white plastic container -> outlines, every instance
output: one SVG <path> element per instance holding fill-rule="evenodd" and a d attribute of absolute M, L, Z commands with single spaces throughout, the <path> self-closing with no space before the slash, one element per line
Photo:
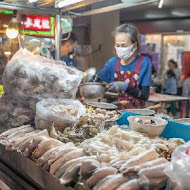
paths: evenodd
<path fill-rule="evenodd" d="M 130 116 L 129 118 L 128 116 L 129 125 L 132 130 L 147 134 L 150 137 L 154 137 L 158 136 L 162 133 L 165 128 L 166 124 L 167 126 L 167 122 L 166 120 L 153 117 L 149 116 Z M 155 121 L 156 124 L 140 124 L 136 122 L 135 121 L 136 118 L 149 120 L 151 119 L 151 120 Z"/>

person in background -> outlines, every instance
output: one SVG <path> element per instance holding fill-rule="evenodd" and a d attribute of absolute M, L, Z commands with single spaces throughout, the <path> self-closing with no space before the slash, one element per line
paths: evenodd
<path fill-rule="evenodd" d="M 175 75 L 177 82 L 177 94 L 175 94 L 181 96 L 182 94 L 182 90 L 181 77 L 181 73 L 179 68 L 178 67 L 178 66 L 177 62 L 176 62 L 172 59 L 168 61 L 168 66 L 169 70 L 174 70 L 172 71 L 176 74 Z"/>
<path fill-rule="evenodd" d="M 144 102 L 148 100 L 150 91 L 150 87 L 152 83 L 151 74 L 151 64 L 150 60 L 146 57 L 140 54 L 140 49 L 139 34 L 137 29 L 134 25 L 130 24 L 124 24 L 118 27 L 114 32 L 115 45 L 114 43 L 116 54 L 117 55 L 108 60 L 103 69 L 97 74 L 100 80 L 110 83 L 107 90 L 112 93 L 120 93 L 116 99 L 118 101 L 127 101 L 128 103 L 119 107 L 119 109 L 136 108 L 140 108 L 144 107 Z"/>
<path fill-rule="evenodd" d="M 153 78 L 157 77 L 157 72 L 154 66 L 152 64 L 152 77 L 155 77 Z"/>
<path fill-rule="evenodd" d="M 182 96 L 185 97 L 190 97 L 190 71 L 188 74 L 188 77 L 184 80 L 183 85 L 183 91 Z M 185 100 L 182 104 L 181 113 L 181 118 L 184 116 L 185 112 L 185 107 L 187 103 Z"/>
<path fill-rule="evenodd" d="M 172 70 L 168 70 L 167 73 L 167 80 L 166 80 L 164 85 L 163 86 L 164 94 L 172 95 L 176 95 L 177 93 L 177 82 L 174 71 Z M 172 102 L 172 103 L 168 105 L 170 106 L 166 108 L 168 112 L 169 115 L 174 116 L 175 116 L 178 111 L 179 107 L 178 103 Z"/>
<path fill-rule="evenodd" d="M 152 66 L 152 84 L 155 88 L 156 86 L 156 93 L 161 93 L 162 89 L 162 85 L 161 80 L 158 75 L 157 71 L 153 65 Z"/>
<path fill-rule="evenodd" d="M 173 71 L 174 70 L 168 70 L 167 73 L 167 79 L 164 85 L 163 86 L 164 93 L 170 95 L 176 95 L 177 93 L 177 82 L 175 74 Z"/>
<path fill-rule="evenodd" d="M 74 33 L 70 32 L 72 33 L 67 33 L 62 35 L 61 50 L 61 61 L 63 61 L 68 65 L 66 66 L 71 66 L 76 67 L 76 62 L 73 56 L 77 45 L 77 37 Z"/>
<path fill-rule="evenodd" d="M 186 97 L 190 97 L 190 71 L 188 74 L 188 78 L 186 79 L 185 80 L 183 84 L 183 96 Z"/>

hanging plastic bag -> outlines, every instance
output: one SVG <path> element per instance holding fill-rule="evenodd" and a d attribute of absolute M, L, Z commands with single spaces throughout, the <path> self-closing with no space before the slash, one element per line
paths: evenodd
<path fill-rule="evenodd" d="M 175 185 L 175 189 L 177 190 L 178 189 L 182 190 L 185 189 L 190 189 L 190 141 L 180 146 L 173 152 L 172 157 L 172 159 L 170 163 L 164 171 L 164 172 L 171 180 Z"/>
<path fill-rule="evenodd" d="M 37 102 L 45 98 L 75 98 L 78 87 L 83 77 L 83 72 L 80 71 L 74 68 L 68 67 L 64 62 L 48 59 L 44 57 L 38 55 L 34 55 L 26 49 L 20 49 L 12 58 L 6 67 L 4 73 L 3 77 L 3 81 L 4 89 L 5 93 L 15 96 L 15 97 L 25 99 L 26 102 L 32 99 Z"/>
<path fill-rule="evenodd" d="M 86 107 L 77 100 L 65 99 L 55 99 L 49 98 L 51 99 L 44 99 L 36 104 L 36 111 L 35 124 L 37 129 L 49 129 L 53 122 L 57 130 L 61 131 L 62 132 L 63 131 L 65 127 L 74 126 L 78 121 L 78 119 L 86 114 Z"/>

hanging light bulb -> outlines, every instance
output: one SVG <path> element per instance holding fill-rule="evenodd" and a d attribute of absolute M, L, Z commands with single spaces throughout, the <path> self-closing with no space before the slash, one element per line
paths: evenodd
<path fill-rule="evenodd" d="M 58 3 L 58 7 L 60 8 L 72 5 L 78 3 L 85 1 L 83 0 L 63 0 Z"/>
<path fill-rule="evenodd" d="M 12 19 L 9 25 L 8 24 L 8 28 L 6 30 L 6 32 L 5 32 L 8 38 L 13 39 L 17 37 L 19 33 L 18 24 L 16 18 L 12 18 Z"/>

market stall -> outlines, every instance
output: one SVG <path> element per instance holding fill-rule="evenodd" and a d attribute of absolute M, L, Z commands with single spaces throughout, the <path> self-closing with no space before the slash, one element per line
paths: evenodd
<path fill-rule="evenodd" d="M 187 133 L 184 137 L 177 133 L 174 135 L 169 131 L 174 124 L 173 130 L 181 125 L 180 123 L 155 117 L 156 112 L 147 109 L 143 110 L 129 110 L 117 111 L 117 106 L 104 103 L 93 103 L 83 104 L 75 97 L 81 81 L 85 79 L 82 72 L 74 68 L 70 67 L 58 60 L 51 60 L 38 55 L 34 55 L 25 49 L 20 49 L 13 57 L 7 65 L 3 76 L 4 94 L 0 101 L 1 108 L 0 113 L 0 127 L 1 132 L 0 137 L 0 171 L 7 167 L 10 172 L 8 177 L 13 178 L 14 174 L 18 181 L 18 185 L 20 189 L 27 189 L 54 190 L 52 189 L 101 190 L 151 189 L 167 189 L 165 190 L 174 189 L 173 185 L 186 188 L 189 184 L 185 177 L 176 180 L 177 176 L 181 174 L 179 170 L 172 175 L 173 170 L 172 166 L 178 167 L 176 160 L 184 158 L 175 156 L 175 154 L 181 154 L 186 158 L 189 154 L 189 143 L 184 143 L 189 139 L 189 125 L 182 124 Z M 93 98 L 99 98 L 103 96 L 105 92 L 105 84 L 94 83 L 94 87 L 87 91 L 83 91 L 83 98 Z M 60 34 L 60 9 L 54 9 L 55 13 L 58 14 L 56 22 L 57 29 L 56 32 L 57 50 L 56 57 L 59 58 Z M 97 94 L 95 87 L 103 87 L 103 93 Z M 17 8 L 22 10 L 27 8 L 18 4 Z M 120 8 L 121 5 L 114 7 L 109 7 L 111 10 Z M 45 8 L 41 8 L 37 11 L 45 11 L 50 10 Z M 170 181 L 178 183 L 170 185 Z M 83 16 L 94 12 L 87 12 Z M 5 3 L 0 3 L 1 5 L 9 5 Z M 183 163 L 188 162 L 185 158 Z M 10 8 L 14 6 L 9 4 Z M 68 6 L 65 10 L 69 10 Z"/>
<path fill-rule="evenodd" d="M 91 103 L 86 106 L 74 98 L 78 87 L 83 78 L 83 73 L 74 68 L 70 68 L 59 61 L 50 60 L 38 55 L 33 55 L 26 50 L 20 49 L 7 66 L 3 77 L 5 94 L 1 99 L 1 106 L 4 102 L 5 104 L 1 111 L 1 118 L 4 128 L 0 128 L 4 131 L 0 136 L 0 143 L 1 163 L 6 166 L 23 180 L 36 189 L 45 189 L 49 190 L 56 189 L 122 189 L 130 188 L 133 189 L 166 189 L 171 171 L 169 165 L 172 158 L 172 154 L 178 146 L 184 145 L 186 141 L 190 139 L 188 135 L 184 136 L 176 136 L 167 131 L 171 126 L 171 121 L 167 121 L 161 118 L 157 118 L 153 116 L 144 116 L 148 111 L 138 113 L 138 110 L 118 111 L 109 104 Z M 28 58 L 28 64 L 23 67 L 22 66 Z M 190 126 L 186 125 L 186 131 L 188 132 Z M 6 102 L 12 103 L 10 107 Z M 18 88 L 19 83 L 23 88 Z M 149 115 L 155 115 L 154 111 Z M 30 67 L 34 68 L 32 73 Z M 165 137 L 164 133 L 170 136 Z M 34 71 L 38 68 L 38 73 Z M 165 170 L 170 172 L 165 174 Z M 10 111 L 12 114 L 10 118 Z M 173 128 L 175 131 L 175 124 Z"/>

